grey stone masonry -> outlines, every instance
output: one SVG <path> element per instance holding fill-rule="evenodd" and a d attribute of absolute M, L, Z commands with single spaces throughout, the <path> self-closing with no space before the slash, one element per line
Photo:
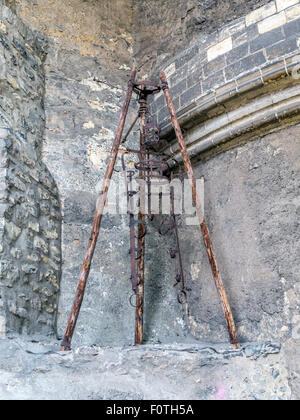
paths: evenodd
<path fill-rule="evenodd" d="M 187 108 L 191 109 L 194 103 L 205 102 L 210 95 L 218 96 L 219 92 L 224 91 L 224 85 L 233 86 L 238 93 L 241 79 L 250 77 L 251 73 L 258 73 L 263 81 L 263 69 L 274 66 L 274 63 L 279 63 L 283 69 L 287 70 L 287 64 L 286 59 L 299 55 L 300 4 L 299 0 L 286 1 L 279 0 L 273 1 L 224 27 L 212 34 L 198 39 L 197 43 L 184 51 L 167 64 L 164 70 L 167 76 L 176 110 L 179 116 L 185 112 Z M 162 126 L 167 125 L 168 112 L 161 94 L 156 96 L 152 104 L 152 112 Z"/>
<path fill-rule="evenodd" d="M 43 102 L 44 84 L 43 62 L 45 57 L 45 42 L 27 28 L 11 10 L 0 3 L 0 186 L 0 339 L 9 331 L 21 333 L 54 333 L 56 321 L 57 298 L 59 289 L 61 256 L 60 245 L 60 207 L 56 185 L 45 165 L 41 162 L 40 151 L 45 123 Z"/>

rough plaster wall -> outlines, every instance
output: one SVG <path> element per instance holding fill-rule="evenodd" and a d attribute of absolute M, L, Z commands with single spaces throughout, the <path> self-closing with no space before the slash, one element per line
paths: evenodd
<path fill-rule="evenodd" d="M 63 334 L 73 299 L 85 250 L 90 234 L 97 195 L 96 186 L 102 181 L 124 98 L 132 57 L 133 40 L 129 31 L 131 24 L 131 12 L 130 3 L 123 1 L 112 2 L 104 1 L 99 8 L 96 2 L 71 1 L 67 5 L 52 1 L 18 1 L 18 10 L 24 21 L 49 37 L 48 53 L 45 64 L 46 87 L 45 92 L 46 127 L 43 149 L 43 160 L 48 166 L 58 185 L 63 210 L 62 237 L 63 263 L 61 289 L 58 314 L 58 335 Z M 134 310 L 128 302 L 131 294 L 130 273 L 128 217 L 113 217 L 106 215 L 103 220 L 100 238 L 93 261 L 85 299 L 76 331 L 74 343 L 104 344 L 132 344 L 134 335 Z M 149 234 L 147 238 L 145 329 L 145 340 L 153 342 L 168 342 L 185 339 L 186 331 L 182 328 L 183 322 L 174 287 L 174 278 L 167 246 L 154 228 L 153 237 Z M 123 175 L 115 173 L 113 180 L 123 182 Z M 137 136 L 133 135 L 130 145 L 137 146 Z M 133 119 L 134 104 L 127 124 Z M 158 252 L 158 241 L 165 250 Z M 173 275 L 165 277 L 170 270 Z M 121 164 L 118 160 L 118 171 Z"/>
<path fill-rule="evenodd" d="M 1 231 L 0 314 L 0 335 L 4 335 L 5 330 L 26 333 L 54 333 L 56 327 L 57 299 L 59 289 L 61 256 L 60 245 L 60 214 L 57 188 L 54 181 L 46 167 L 41 161 L 40 151 L 44 131 L 45 117 L 43 104 L 44 84 L 44 74 L 42 65 L 45 55 L 45 41 L 34 34 L 6 7 L 0 4 L 0 136 L 1 158 L 0 162 L 1 174 Z"/>
<path fill-rule="evenodd" d="M 299 374 L 296 359 L 299 367 L 299 329 L 300 267 L 299 263 L 300 245 L 299 215 L 300 155 L 300 126 L 294 126 L 269 135 L 219 155 L 194 167 L 196 176 L 205 178 L 205 214 L 210 228 L 219 266 L 238 327 L 239 340 L 280 340 L 284 345 L 291 370 L 296 378 Z M 191 290 L 189 297 L 192 320 L 197 320 L 198 325 L 192 328 L 194 335 L 203 340 L 225 341 L 226 337 L 223 316 L 202 243 L 195 249 L 195 243 L 199 243 L 199 232 L 185 227 L 181 232 L 182 248 L 184 252 L 184 264 L 189 271 L 188 286 Z"/>
<path fill-rule="evenodd" d="M 157 77 L 159 72 L 164 67 L 165 63 L 200 37 L 204 38 L 213 32 L 221 28 L 226 24 L 236 19 L 244 16 L 251 11 L 264 5 L 272 0 L 250 0 L 246 1 L 234 0 L 192 0 L 176 2 L 172 0 L 133 0 L 136 12 L 134 22 L 134 38 L 136 41 L 134 49 L 134 55 L 137 61 L 138 67 L 143 74 Z"/>
<path fill-rule="evenodd" d="M 59 0 L 37 0 L 33 2 L 30 0 L 16 0 L 18 12 L 24 22 L 58 41 L 62 49 L 70 50 L 71 48 L 78 50 L 82 56 L 97 57 L 99 69 L 102 69 L 111 76 L 116 76 L 124 74 L 124 67 L 126 79 L 126 68 L 131 62 L 131 56 L 133 40 L 130 31 L 133 10 L 130 2 L 123 0 L 112 1 L 108 0 L 64 0 L 63 2 Z"/>

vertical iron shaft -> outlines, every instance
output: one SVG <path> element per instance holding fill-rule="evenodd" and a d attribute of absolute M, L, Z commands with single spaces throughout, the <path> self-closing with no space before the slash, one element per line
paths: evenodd
<path fill-rule="evenodd" d="M 130 187 L 129 197 L 128 208 L 130 220 L 129 224 L 130 226 L 130 248 L 131 270 L 131 278 L 133 291 L 135 292 L 137 291 L 138 279 L 136 267 L 136 251 L 135 228 L 135 221 L 133 209 L 133 200 L 132 179 L 133 175 L 134 174 L 130 173 L 129 178 L 129 189 Z"/>
<path fill-rule="evenodd" d="M 135 336 L 135 345 L 141 345 L 143 341 L 143 324 L 144 302 L 144 277 L 145 255 L 145 186 L 143 183 L 140 189 L 140 207 L 138 217 L 138 257 L 137 268 L 139 284 L 137 288 L 136 303 L 136 313 Z M 147 95 L 140 94 L 140 108 L 139 112 L 140 120 L 140 145 L 141 159 L 145 159 L 145 154 L 146 148 L 144 142 L 144 127 L 146 122 L 147 106 Z M 139 177 L 144 180 L 144 172 L 140 169 Z"/>
<path fill-rule="evenodd" d="M 63 350 L 70 350 L 72 339 L 76 325 L 82 303 L 93 256 L 99 234 L 102 217 L 107 197 L 110 182 L 114 168 L 122 135 L 129 106 L 132 95 L 136 73 L 135 69 L 132 69 L 129 82 L 126 96 L 117 130 L 115 140 L 110 155 L 109 161 L 105 175 L 102 190 L 99 199 L 98 198 L 94 219 L 92 231 L 85 257 L 81 270 L 79 281 L 77 288 L 75 297 L 69 318 L 65 334 L 61 345 Z"/>
<path fill-rule="evenodd" d="M 225 290 L 223 282 L 220 276 L 209 232 L 201 207 L 197 194 L 195 178 L 191 163 L 185 144 L 182 133 L 175 111 L 174 105 L 170 93 L 165 73 L 161 71 L 160 77 L 163 87 L 164 94 L 171 117 L 172 123 L 181 151 L 186 172 L 188 176 L 192 190 L 193 201 L 196 209 L 206 250 L 211 267 L 213 276 L 223 309 L 231 343 L 238 346 L 238 344 L 235 325 L 232 313 Z"/>

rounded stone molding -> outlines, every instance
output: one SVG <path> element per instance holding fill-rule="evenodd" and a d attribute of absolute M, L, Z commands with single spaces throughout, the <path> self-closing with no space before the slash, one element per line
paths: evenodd
<path fill-rule="evenodd" d="M 199 39 L 197 43 L 174 58 L 165 68 L 176 111 L 185 135 L 187 146 L 192 158 L 210 149 L 225 143 L 235 138 L 248 138 L 254 135 L 267 125 L 271 129 L 282 126 L 284 120 L 293 122 L 298 121 L 299 97 L 298 74 L 300 59 L 298 34 L 300 26 L 300 1 L 284 2 L 278 1 L 272 2 L 233 22 L 207 37 Z M 163 95 L 158 95 L 152 103 L 152 113 L 162 127 L 162 136 L 166 140 L 164 150 L 180 161 L 180 155 L 177 156 L 178 148 L 173 146 L 174 134 L 168 118 L 168 110 L 164 102 Z"/>
<path fill-rule="evenodd" d="M 296 83 L 282 89 L 273 91 L 245 102 L 241 96 L 235 97 L 232 108 L 226 106 L 223 113 L 210 118 L 207 121 L 198 123 L 196 117 L 201 118 L 201 111 L 195 110 L 191 118 L 192 113 L 185 114 L 185 122 L 191 124 L 191 120 L 195 124 L 185 131 L 185 140 L 189 154 L 192 160 L 215 148 L 215 152 L 224 150 L 224 147 L 232 141 L 236 144 L 242 142 L 286 125 L 294 124 L 300 120 L 300 85 Z M 180 150 L 176 141 L 170 145 L 166 141 L 166 147 L 163 151 L 171 156 L 170 165 L 174 164 L 174 159 L 178 162 L 182 161 Z M 218 106 L 215 103 L 215 111 Z"/>

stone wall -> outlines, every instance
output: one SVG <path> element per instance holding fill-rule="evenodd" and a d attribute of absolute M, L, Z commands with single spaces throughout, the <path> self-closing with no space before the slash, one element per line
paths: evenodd
<path fill-rule="evenodd" d="M 262 7 L 206 36 L 200 37 L 196 43 L 168 62 L 164 69 L 167 75 L 176 111 L 180 117 L 197 109 L 207 107 L 211 104 L 219 103 L 221 105 L 234 95 L 270 83 L 270 81 L 288 74 L 299 60 L 299 51 L 298 38 L 300 19 L 300 2 L 295 0 L 291 2 L 269 2 L 267 6 Z M 157 116 L 159 123 L 163 125 L 169 125 L 167 108 L 162 94 L 156 96 L 152 110 Z"/>
<path fill-rule="evenodd" d="M 232 121 L 241 121 L 241 112 L 249 113 L 248 104 L 256 110 L 261 97 L 261 109 L 275 116 L 279 125 L 281 116 L 274 104 L 284 102 L 283 114 L 298 107 L 296 100 L 291 104 L 297 92 L 290 75 L 298 49 L 296 31 L 298 27 L 299 2 L 295 0 L 287 1 L 251 1 L 242 6 L 240 2 L 181 2 L 174 12 L 168 1 L 157 3 L 104 2 L 99 9 L 94 1 L 69 1 L 63 8 L 58 1 L 36 1 L 18 0 L 15 7 L 23 20 L 49 39 L 48 53 L 45 63 L 45 93 L 46 127 L 42 149 L 42 158 L 56 180 L 61 197 L 63 217 L 62 228 L 63 272 L 62 291 L 59 306 L 59 336 L 63 331 L 72 302 L 83 255 L 88 240 L 97 195 L 96 186 L 101 182 L 118 119 L 128 75 L 134 56 L 141 71 L 151 73 L 154 77 L 160 65 L 165 67 L 180 120 L 186 132 L 186 140 L 192 157 L 197 159 L 204 145 L 214 143 L 208 137 L 218 131 L 220 137 L 231 139 L 239 135 L 240 127 L 233 133 Z M 95 256 L 86 297 L 76 335 L 78 342 L 96 342 L 100 344 L 131 343 L 133 311 L 127 303 L 130 290 L 127 248 L 128 238 L 127 218 L 105 215 L 103 230 Z M 168 243 L 154 235 L 148 244 L 149 260 L 148 309 L 146 313 L 146 336 L 152 341 L 186 339 L 182 328 L 182 317 L 173 288 L 174 269 L 168 260 Z M 163 123 L 167 150 L 172 144 L 172 153 L 177 154 L 162 97 L 158 96 L 152 107 L 159 121 Z M 254 120 L 267 121 L 264 113 L 259 119 L 256 115 L 243 127 L 247 133 Z M 175 51 L 187 45 L 191 46 L 170 60 Z M 285 93 L 276 96 L 276 91 L 291 86 Z M 269 83 L 274 79 L 282 79 L 282 85 Z M 167 317 L 164 311 L 165 301 L 170 311 Z M 158 242 L 166 255 L 157 252 Z M 231 99 L 238 96 L 241 100 L 230 103 Z M 136 135 L 129 144 L 136 145 Z M 224 125 L 228 130 L 228 135 L 224 137 Z M 100 302 L 100 313 L 95 302 Z M 118 264 L 113 264 L 118 254 Z M 242 96 L 250 90 L 250 96 Z M 153 267 L 152 261 L 160 262 Z M 132 121 L 134 111 L 128 118 Z M 116 172 L 114 180 L 120 179 Z"/>
<path fill-rule="evenodd" d="M 284 357 L 291 373 L 289 381 L 296 399 L 299 394 L 299 350 L 299 287 L 300 271 L 298 255 L 300 243 L 299 231 L 299 134 L 299 125 L 260 138 L 247 144 L 223 153 L 196 165 L 194 174 L 205 179 L 205 212 L 215 246 L 219 266 L 229 297 L 238 328 L 239 340 L 281 340 Z M 191 325 L 194 334 L 203 340 L 210 338 L 222 341 L 226 339 L 226 333 L 222 325 L 223 316 L 214 287 L 203 246 L 200 243 L 196 252 L 194 245 L 199 239 L 199 233 L 186 227 L 180 231 L 184 252 L 184 263 L 190 274 L 187 286 L 192 290 L 189 297 L 191 312 Z M 198 321 L 193 328 L 193 320 Z"/>
<path fill-rule="evenodd" d="M 15 0 L 17 12 L 25 23 L 42 33 L 56 43 L 56 48 L 66 52 L 65 56 L 61 57 L 64 62 L 68 60 L 68 51 L 78 52 L 80 56 L 89 57 L 97 64 L 98 71 L 104 73 L 107 78 L 115 83 L 127 81 L 127 76 L 132 64 L 132 53 L 134 41 L 131 31 L 134 10 L 130 1 L 124 0 L 100 0 L 63 0 L 37 0 L 33 2 L 29 0 Z"/>
<path fill-rule="evenodd" d="M 240 341 L 279 339 L 282 343 L 282 354 L 290 372 L 289 383 L 294 399 L 299 397 L 299 314 L 299 266 L 297 256 L 300 244 L 299 232 L 299 118 L 300 93 L 299 80 L 299 1 L 271 2 L 265 6 L 205 37 L 200 37 L 197 42 L 168 62 L 165 67 L 176 109 L 190 156 L 194 164 L 196 178 L 205 178 L 205 214 L 210 228 L 220 270 L 233 309 Z M 227 337 L 223 316 L 200 235 L 198 231 L 185 225 L 183 220 L 180 235 L 184 252 L 184 266 L 188 273 L 186 277 L 190 309 L 189 330 L 200 340 L 224 341 Z M 181 154 L 174 135 L 162 94 L 156 97 L 152 109 L 162 126 L 165 143 L 162 149 L 182 164 Z"/>
<path fill-rule="evenodd" d="M 15 8 L 27 26 L 0 2 L 0 186 L 0 253 L 1 257 L 0 310 L 0 338 L 8 331 L 49 334 L 54 331 L 58 314 L 58 336 L 63 335 L 89 237 L 98 189 L 101 184 L 123 101 L 130 68 L 135 60 L 141 74 L 156 79 L 158 70 L 165 69 L 196 175 L 205 179 L 205 211 L 223 278 L 237 324 L 240 341 L 281 340 L 282 352 L 264 365 L 254 361 L 243 373 L 243 382 L 257 383 L 256 389 L 247 386 L 240 392 L 240 383 L 232 380 L 230 368 L 226 370 L 226 387 L 236 386 L 230 397 L 259 398 L 289 398 L 299 395 L 299 265 L 297 259 L 299 252 L 299 124 L 300 92 L 297 69 L 299 62 L 299 0 L 203 1 L 191 0 L 177 3 L 174 10 L 170 1 L 103 1 L 100 8 L 98 1 L 18 0 L 4 2 Z M 170 240 L 158 235 L 155 222 L 147 234 L 146 253 L 145 341 L 151 343 L 207 341 L 228 341 L 224 319 L 198 230 L 181 224 L 180 232 L 184 256 L 190 317 L 185 320 L 174 290 L 175 267 L 169 257 Z M 134 309 L 128 304 L 131 291 L 130 278 L 128 217 L 105 214 L 104 219 L 73 344 L 131 345 L 133 341 Z M 152 111 L 163 127 L 164 150 L 181 162 L 162 95 L 152 103 Z M 205 380 L 199 389 L 190 384 L 185 394 L 197 398 L 213 398 L 220 371 L 216 371 L 208 392 Z M 134 104 L 127 120 L 127 127 L 137 112 Z M 129 146 L 137 146 L 136 130 L 129 142 Z M 210 375 L 216 361 L 212 360 L 206 375 Z M 114 172 L 114 181 L 122 179 L 121 172 Z M 57 304 L 61 270 L 62 276 L 60 299 Z M 267 384 L 256 378 L 265 376 L 267 368 Z M 154 365 L 161 366 L 154 356 Z M 236 366 L 244 365 L 245 357 Z M 122 169 L 118 160 L 116 171 Z"/>
<path fill-rule="evenodd" d="M 43 63 L 45 56 L 45 41 L 34 34 L 6 7 L 0 4 L 0 80 L 1 92 L 0 115 L 1 165 L 1 245 L 0 334 L 11 331 L 26 333 L 54 333 L 56 326 L 57 302 L 61 270 L 60 231 L 60 208 L 57 189 L 54 180 L 41 160 L 41 149 L 45 120 L 43 101 L 44 89 L 44 80 Z"/>
<path fill-rule="evenodd" d="M 133 21 L 133 27 L 135 43 L 134 48 L 134 55 L 137 61 L 138 67 L 143 75 L 158 77 L 158 74 L 169 60 L 185 49 L 201 38 L 204 42 L 209 42 L 210 34 L 216 31 L 222 31 L 222 28 L 236 19 L 242 18 L 248 13 L 270 3 L 274 2 L 270 0 L 248 0 L 244 2 L 237 0 L 196 0 L 180 1 L 175 4 L 173 0 L 134 0 L 135 13 Z"/>
<path fill-rule="evenodd" d="M 59 48 L 58 53 L 53 46 L 50 47 L 46 63 L 46 92 L 45 103 L 47 123 L 43 151 L 43 158 L 56 179 L 61 197 L 63 217 L 62 232 L 62 247 L 63 255 L 61 293 L 58 312 L 58 336 L 63 334 L 73 299 L 86 247 L 89 239 L 97 197 L 105 172 L 109 154 L 116 130 L 127 83 L 119 84 L 91 58 L 82 56 L 76 51 L 68 52 Z M 128 302 L 131 295 L 128 218 L 124 216 L 106 214 L 103 218 L 99 240 L 94 256 L 85 296 L 74 338 L 74 345 L 83 343 L 107 345 L 124 344 L 133 344 L 134 310 Z M 156 255 L 158 233 L 147 245 L 147 264 L 153 275 L 148 280 L 147 302 L 145 331 L 148 339 L 153 341 L 164 340 L 171 341 L 182 334 L 180 311 L 176 302 L 176 296 L 173 290 L 173 279 L 169 279 L 162 293 L 160 286 L 164 281 L 164 274 L 168 269 L 168 263 L 152 264 L 152 257 Z M 113 179 L 116 183 L 123 183 L 120 160 L 118 160 Z M 163 317 L 164 309 L 163 300 L 168 303 L 168 318 Z M 128 145 L 137 146 L 135 134 Z M 174 331 L 168 331 L 168 322 L 174 323 Z M 129 117 L 127 125 L 132 120 L 133 114 Z"/>
<path fill-rule="evenodd" d="M 42 158 L 54 177 L 59 190 L 62 209 L 62 278 L 58 312 L 58 336 L 63 334 L 74 297 L 80 271 L 91 230 L 95 206 L 120 114 L 132 61 L 133 38 L 130 33 L 132 7 L 125 1 L 113 2 L 109 1 L 101 2 L 101 7 L 97 6 L 98 2 L 72 1 L 63 4 L 58 1 L 34 1 L 17 1 L 17 9 L 23 20 L 48 38 L 48 52 L 45 62 L 45 99 L 46 123 L 42 151 Z M 132 293 L 130 279 L 129 232 L 127 216 L 112 216 L 107 214 L 103 220 L 99 241 L 94 257 L 85 297 L 74 338 L 74 345 L 83 343 L 107 345 L 133 344 L 135 309 L 129 304 L 129 298 Z M 169 342 L 186 339 L 186 330 L 182 327 L 183 323 L 181 309 L 177 302 L 174 285 L 174 275 L 168 253 L 168 246 L 154 227 L 152 235 L 147 235 L 147 276 L 145 318 L 145 341 L 156 342 Z M 136 115 L 136 104 L 133 100 L 126 128 Z M 113 181 L 123 183 L 123 173 L 114 172 Z M 135 132 L 128 144 L 137 148 L 137 137 Z M 122 163 L 118 160 L 116 169 L 120 171 Z M 157 250 L 160 242 L 162 251 Z"/>

